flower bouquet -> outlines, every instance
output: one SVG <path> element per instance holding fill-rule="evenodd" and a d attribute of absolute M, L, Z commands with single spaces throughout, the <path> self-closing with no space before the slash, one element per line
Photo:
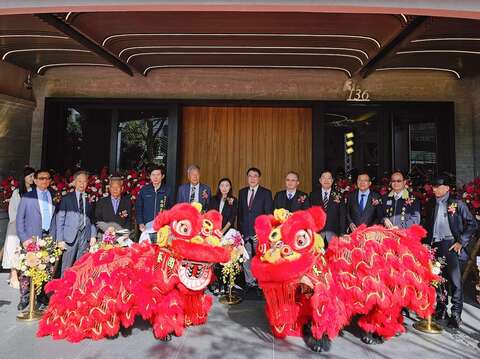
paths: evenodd
<path fill-rule="evenodd" d="M 222 271 L 222 281 L 228 286 L 228 294 L 220 299 L 220 302 L 226 304 L 238 304 L 241 299 L 233 295 L 232 294 L 232 289 L 235 284 L 235 280 L 237 276 L 241 271 L 244 260 L 248 259 L 248 254 L 245 249 L 242 235 L 236 229 L 229 229 L 222 239 L 221 245 L 224 246 L 232 247 L 231 256 L 230 261 L 223 264 Z"/>
<path fill-rule="evenodd" d="M 62 252 L 62 248 L 56 243 L 52 237 L 43 237 L 45 238 L 32 237 L 32 238 L 24 242 L 22 247 L 18 248 L 19 258 L 16 269 L 22 272 L 26 277 L 30 277 L 36 291 L 36 295 L 40 293 L 44 282 L 48 282 L 52 277 L 55 265 Z"/>
<path fill-rule="evenodd" d="M 21 313 L 16 317 L 20 320 L 30 321 L 39 319 L 42 314 L 34 309 L 36 301 L 35 296 L 41 293 L 43 283 L 51 280 L 56 268 L 55 265 L 63 250 L 62 246 L 55 241 L 52 237 L 47 237 L 41 238 L 37 237 L 33 237 L 26 241 L 17 249 L 18 257 L 18 261 L 16 267 L 17 270 L 21 271 L 24 276 L 30 278 L 30 294 L 28 311 Z"/>
<path fill-rule="evenodd" d="M 105 232 L 102 237 L 101 241 L 97 241 L 95 244 L 90 247 L 90 252 L 95 252 L 101 249 L 106 250 L 111 249 L 115 247 L 124 247 L 131 246 L 133 243 L 129 237 L 130 231 L 127 229 L 121 229 L 117 230 L 113 227 L 109 227 Z"/>

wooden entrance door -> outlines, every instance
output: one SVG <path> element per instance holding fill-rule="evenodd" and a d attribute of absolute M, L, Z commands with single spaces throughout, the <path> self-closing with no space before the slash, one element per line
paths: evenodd
<path fill-rule="evenodd" d="M 309 192 L 311 188 L 312 154 L 312 112 L 311 108 L 289 107 L 226 107 L 188 106 L 183 108 L 180 143 L 180 178 L 182 182 L 186 180 L 186 168 L 191 164 L 198 164 L 201 169 L 201 181 L 211 186 L 213 192 L 215 192 L 219 178 L 228 177 L 232 180 L 235 195 L 246 183 L 246 170 L 250 167 L 258 167 L 262 172 L 262 185 L 271 189 L 273 193 L 284 188 L 284 179 L 287 172 L 293 170 L 300 174 L 301 190 Z"/>

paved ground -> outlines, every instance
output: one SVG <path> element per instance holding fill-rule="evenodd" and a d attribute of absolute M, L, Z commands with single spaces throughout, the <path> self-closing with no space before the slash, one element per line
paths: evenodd
<path fill-rule="evenodd" d="M 318 354 L 310 352 L 299 337 L 286 340 L 274 339 L 269 331 L 263 311 L 263 301 L 245 301 L 238 305 L 229 307 L 221 304 L 216 301 L 206 325 L 188 329 L 183 337 L 175 338 L 169 344 L 156 341 L 148 324 L 138 321 L 130 336 L 94 342 L 89 340 L 76 344 L 44 338 L 39 339 L 35 337 L 37 324 L 18 322 L 15 318 L 18 299 L 18 292 L 6 285 L 7 273 L 0 273 L 0 359 L 41 359 L 80 358 L 84 359 L 125 358 L 193 358 L 197 359 L 206 358 L 246 358 L 311 358 L 315 357 L 360 359 L 365 358 L 419 358 L 423 359 L 458 358 L 480 358 L 480 350 L 476 347 L 480 338 L 480 309 L 467 304 L 464 313 L 464 325 L 459 333 L 445 332 L 440 335 L 428 335 L 418 332 L 410 326 L 412 322 L 407 319 L 408 333 L 379 346 L 368 346 L 363 344 L 354 332 L 347 331 L 344 337 L 340 337 L 335 340 L 331 351 L 327 354 Z"/>

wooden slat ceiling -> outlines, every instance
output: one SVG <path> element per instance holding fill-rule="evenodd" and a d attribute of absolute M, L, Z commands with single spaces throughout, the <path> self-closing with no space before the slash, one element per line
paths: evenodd
<path fill-rule="evenodd" d="M 56 66 L 119 66 L 106 57 L 97 55 L 105 50 L 136 72 L 143 75 L 169 67 L 219 67 L 304 68 L 341 71 L 349 77 L 361 72 L 375 59 L 376 71 L 414 70 L 445 71 L 459 78 L 480 74 L 480 69 L 476 64 L 480 51 L 480 22 L 473 20 L 442 18 L 429 18 L 425 24 L 412 31 L 406 40 L 398 40 L 414 21 L 416 17 L 402 15 L 264 12 L 109 12 L 49 14 L 55 21 L 44 22 L 34 15 L 16 15 L 0 16 L 0 55 L 3 60 L 41 74 Z M 65 26 L 82 35 L 92 46 L 85 47 L 75 39 L 65 34 Z M 384 57 L 381 50 L 399 41 L 393 52 Z M 61 27 L 54 25 L 57 20 L 61 21 Z"/>
<path fill-rule="evenodd" d="M 0 16 L 0 54 L 3 61 L 7 61 L 36 73 L 42 73 L 51 67 L 68 65 L 75 66 L 81 65 L 112 66 L 94 53 L 84 48 L 76 42 L 32 15 L 8 15 L 6 16 Z"/>

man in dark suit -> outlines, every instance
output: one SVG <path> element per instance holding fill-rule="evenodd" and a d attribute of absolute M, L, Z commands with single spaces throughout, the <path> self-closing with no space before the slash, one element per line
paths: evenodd
<path fill-rule="evenodd" d="M 452 303 L 450 319 L 447 314 L 448 296 L 438 294 L 437 301 L 437 307 L 435 316 L 437 320 L 448 320 L 448 326 L 452 328 L 459 328 L 461 321 L 461 315 L 463 308 L 463 291 L 461 273 L 461 262 L 467 260 L 468 256 L 466 250 L 471 239 L 477 228 L 477 224 L 475 219 L 464 202 L 455 198 L 449 193 L 450 189 L 450 179 L 446 176 L 437 176 L 432 182 L 435 198 L 427 203 L 426 210 L 426 228 L 428 232 L 427 243 L 431 245 L 435 251 L 435 257 L 444 259 L 446 265 L 442 270 L 442 275 L 446 280 L 446 285 L 451 287 L 451 301 Z"/>
<path fill-rule="evenodd" d="M 131 220 L 132 208 L 130 196 L 126 195 L 122 196 L 123 186 L 123 180 L 119 177 L 111 177 L 109 183 L 110 196 L 101 198 L 97 203 L 95 207 L 95 220 L 98 231 L 102 233 L 106 232 L 109 227 L 114 227 L 115 230 L 124 229 L 132 230 L 132 222 Z"/>
<path fill-rule="evenodd" d="M 421 219 L 420 212 L 420 202 L 406 189 L 406 181 L 403 173 L 399 171 L 394 171 L 391 176 L 391 183 L 392 191 L 384 196 L 383 196 L 380 210 L 381 214 L 381 222 L 388 228 L 408 228 L 414 224 L 420 224 Z"/>
<path fill-rule="evenodd" d="M 66 270 L 72 266 L 82 255 L 88 251 L 89 245 L 95 243 L 96 230 L 93 213 L 93 209 L 85 192 L 88 181 L 88 174 L 84 171 L 79 171 L 74 174 L 74 181 L 75 191 L 67 194 L 62 198 L 56 218 L 57 227 L 56 228 L 56 235 L 57 241 L 65 242 L 65 250 L 62 257 L 62 263 L 61 272 L 62 276 Z"/>
<path fill-rule="evenodd" d="M 251 167 L 247 172 L 247 180 L 248 186 L 239 190 L 238 209 L 238 228 L 244 238 L 245 246 L 250 258 L 244 262 L 244 267 L 245 281 L 247 286 L 246 291 L 252 290 L 256 291 L 257 286 L 256 281 L 251 272 L 251 260 L 255 254 L 255 250 L 257 245 L 257 241 L 254 227 L 255 219 L 262 214 L 271 214 L 273 211 L 273 205 L 272 194 L 270 190 L 260 186 L 261 172 L 258 168 Z"/>
<path fill-rule="evenodd" d="M 346 209 L 347 215 L 347 223 L 351 231 L 352 231 L 362 224 L 369 226 L 379 223 L 381 198 L 379 194 L 370 189 L 371 184 L 370 175 L 366 172 L 359 172 L 357 179 L 357 189 L 348 196 Z"/>
<path fill-rule="evenodd" d="M 17 211 L 16 222 L 16 230 L 21 243 L 31 239 L 33 237 L 41 238 L 45 236 L 51 236 L 55 237 L 55 206 L 54 202 L 55 194 L 49 187 L 50 186 L 51 176 L 48 170 L 44 169 L 38 169 L 34 175 L 34 180 L 36 187 L 31 191 L 25 193 L 22 197 Z M 28 277 L 20 275 L 20 301 L 17 307 L 20 311 L 24 310 L 29 304 L 30 281 Z M 48 301 L 42 290 L 42 295 L 38 296 L 38 301 L 41 307 L 46 305 Z"/>
<path fill-rule="evenodd" d="M 322 237 L 326 240 L 326 245 L 330 241 L 332 237 L 343 235 L 346 230 L 346 226 L 345 222 L 346 218 L 345 202 L 341 194 L 337 192 L 332 188 L 334 181 L 332 173 L 328 170 L 324 170 L 321 174 L 319 180 L 320 188 L 311 193 L 310 198 L 311 205 L 320 206 L 324 208 L 327 216 L 325 226 L 321 232 Z"/>
<path fill-rule="evenodd" d="M 282 191 L 276 193 L 274 199 L 274 209 L 282 208 L 286 209 L 291 212 L 308 209 L 310 206 L 310 202 L 307 194 L 299 190 L 298 191 L 299 181 L 299 176 L 297 172 L 290 171 L 286 176 L 285 181 L 286 185 L 286 189 Z"/>
<path fill-rule="evenodd" d="M 177 196 L 177 203 L 187 203 L 198 202 L 202 204 L 202 210 L 204 211 L 208 206 L 209 201 L 211 197 L 211 191 L 209 186 L 204 184 L 200 183 L 200 169 L 197 165 L 192 165 L 188 167 L 187 172 L 189 183 L 182 184 L 178 189 Z"/>

